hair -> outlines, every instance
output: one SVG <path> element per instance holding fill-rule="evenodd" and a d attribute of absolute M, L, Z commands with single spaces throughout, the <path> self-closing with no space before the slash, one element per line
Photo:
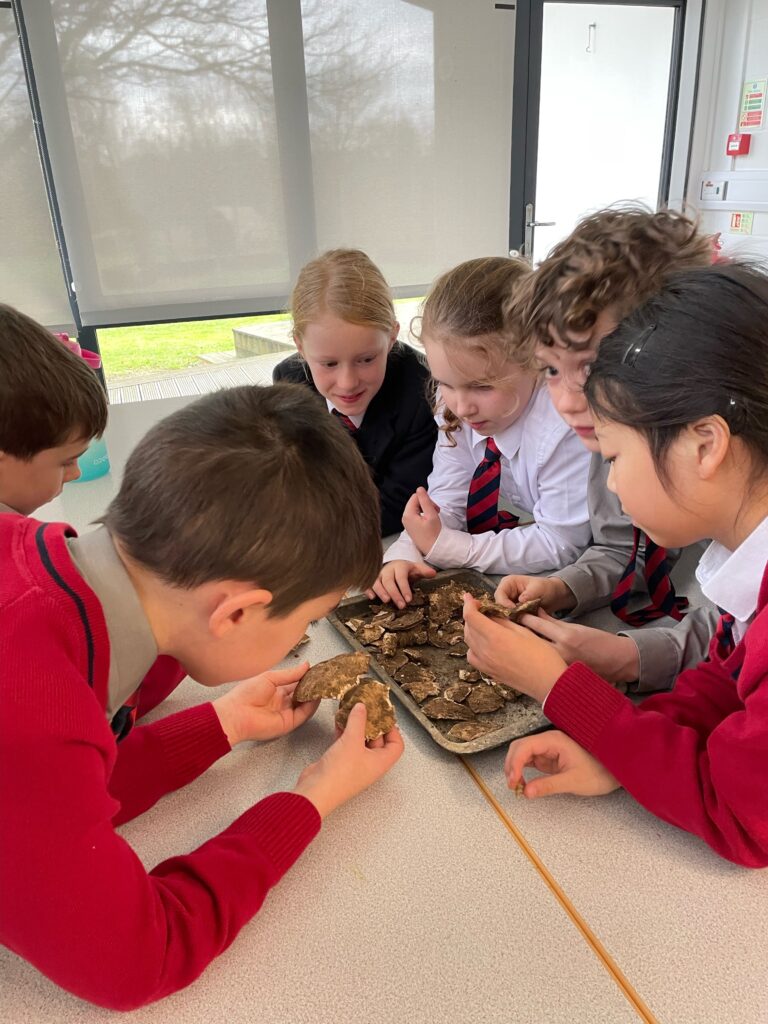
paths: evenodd
<path fill-rule="evenodd" d="M 77 440 L 88 440 L 103 433 L 107 420 L 107 400 L 105 391 L 93 370 L 50 332 L 31 318 L 9 306 L 0 304 L 0 451 L 27 462 L 40 452 Z"/>
<path fill-rule="evenodd" d="M 294 327 L 294 335 L 301 338 L 308 325 L 325 313 L 331 313 L 346 322 L 376 328 L 390 333 L 394 330 L 396 319 L 391 292 L 381 272 L 362 250 L 341 248 L 328 251 L 306 264 L 300 272 L 291 296 L 290 305 Z"/>
<path fill-rule="evenodd" d="M 672 210 L 653 212 L 641 205 L 620 205 L 601 210 L 581 220 L 569 237 L 558 243 L 504 306 L 506 331 L 525 348 L 533 364 L 536 345 L 554 345 L 550 329 L 554 329 L 563 346 L 578 348 L 591 344 L 591 340 L 580 344 L 571 340 L 570 335 L 591 332 L 600 314 L 610 307 L 615 311 L 617 321 L 659 291 L 669 274 L 710 265 L 714 255 L 712 238 L 698 231 L 697 224 L 684 215 Z"/>
<path fill-rule="evenodd" d="M 672 276 L 659 294 L 629 316 L 601 344 L 585 388 L 590 407 L 599 418 L 626 425 L 642 434 L 648 443 L 660 479 L 671 483 L 665 460 L 670 447 L 685 427 L 701 418 L 719 414 L 747 447 L 757 469 L 768 470 L 768 276 L 763 268 L 732 262 Z"/>
<path fill-rule="evenodd" d="M 268 387 L 242 386 L 210 394 L 168 417 L 151 429 L 128 459 L 121 486 L 102 520 L 133 560 L 170 586 L 189 589 L 212 581 L 230 579 L 251 582 L 272 592 L 270 615 L 285 616 L 302 603 L 341 588 L 370 586 L 381 568 L 380 501 L 367 465 L 344 427 L 322 409 L 316 397 L 299 384 L 280 384 Z"/>
<path fill-rule="evenodd" d="M 480 257 L 460 264 L 437 279 L 426 297 L 421 315 L 412 321 L 411 333 L 422 342 L 425 336 L 450 350 L 481 357 L 485 361 L 487 381 L 502 382 L 505 368 L 510 364 L 523 365 L 516 342 L 507 335 L 504 329 L 503 307 L 512 291 L 530 272 L 530 266 L 522 259 L 502 257 Z M 461 428 L 459 419 L 446 408 L 441 408 L 444 422 L 441 427 L 451 444 L 456 444 L 452 434 Z M 437 408 L 436 397 L 433 393 L 433 402 Z"/>

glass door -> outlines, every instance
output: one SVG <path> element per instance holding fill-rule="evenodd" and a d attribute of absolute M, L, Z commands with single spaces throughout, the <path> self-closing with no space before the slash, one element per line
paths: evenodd
<path fill-rule="evenodd" d="M 583 214 L 620 201 L 639 201 L 654 209 L 667 198 L 681 43 L 683 2 L 643 4 L 554 2 L 534 0 L 518 14 L 518 43 L 527 34 L 526 82 L 516 69 L 513 130 L 511 246 L 536 263 L 543 259 L 555 243 L 568 235 Z"/>

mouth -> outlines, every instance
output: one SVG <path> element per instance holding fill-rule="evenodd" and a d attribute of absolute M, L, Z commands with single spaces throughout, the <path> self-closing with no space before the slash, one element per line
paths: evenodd
<path fill-rule="evenodd" d="M 488 425 L 488 421 L 474 421 L 464 420 L 470 428 L 478 432 L 482 432 Z"/>
<path fill-rule="evenodd" d="M 593 426 L 579 426 L 570 424 L 571 428 L 579 437 L 595 437 L 595 431 Z"/>
<path fill-rule="evenodd" d="M 337 395 L 333 397 L 340 402 L 347 404 L 353 404 L 359 401 L 366 392 L 362 390 L 358 392 L 350 395 Z"/>

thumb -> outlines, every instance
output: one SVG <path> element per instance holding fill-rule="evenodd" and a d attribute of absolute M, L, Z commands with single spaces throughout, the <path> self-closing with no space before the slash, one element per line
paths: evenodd
<path fill-rule="evenodd" d="M 342 739 L 355 745 L 361 745 L 365 743 L 365 732 L 367 717 L 367 709 L 364 703 L 358 702 L 352 708 L 349 713 L 344 731 L 342 735 Z"/>
<path fill-rule="evenodd" d="M 437 570 L 433 567 L 423 562 L 417 564 L 418 573 L 421 578 L 430 578 L 435 576 Z"/>
<path fill-rule="evenodd" d="M 557 774 L 538 777 L 526 783 L 524 794 L 529 799 L 574 792 L 573 784 L 570 780 L 571 772 L 567 770 Z"/>
<path fill-rule="evenodd" d="M 300 680 L 309 669 L 309 663 L 305 660 L 297 665 L 282 669 L 277 669 L 271 670 L 268 674 L 269 680 L 276 686 L 286 685 Z"/>

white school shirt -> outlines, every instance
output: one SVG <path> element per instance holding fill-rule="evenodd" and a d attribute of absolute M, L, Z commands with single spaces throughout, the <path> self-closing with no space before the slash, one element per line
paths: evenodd
<path fill-rule="evenodd" d="M 590 454 L 553 407 L 546 388 L 537 389 L 517 422 L 493 437 L 501 453 L 500 498 L 535 518 L 533 525 L 472 535 L 467 532 L 466 513 L 469 488 L 475 469 L 483 459 L 488 438 L 464 426 L 453 434 L 457 446 L 451 447 L 443 435 L 439 436 L 427 488 L 431 499 L 438 505 L 443 529 L 427 556 L 421 554 L 405 530 L 383 555 L 385 563 L 397 559 L 428 562 L 439 568 L 472 568 L 493 574 L 540 573 L 557 569 L 573 562 L 589 544 L 591 534 L 587 502 L 587 486 Z"/>
<path fill-rule="evenodd" d="M 717 541 L 712 542 L 702 556 L 696 569 L 696 576 L 706 597 L 720 608 L 734 616 L 733 637 L 736 644 L 742 639 L 756 610 L 759 593 L 768 558 L 768 516 L 753 531 L 735 551 L 731 551 Z"/>
<path fill-rule="evenodd" d="M 326 404 L 330 413 L 337 412 L 341 415 L 345 415 L 352 421 L 356 428 L 359 428 L 364 418 L 364 413 L 355 415 L 349 415 L 341 411 L 336 409 L 332 402 L 326 398 Z"/>

